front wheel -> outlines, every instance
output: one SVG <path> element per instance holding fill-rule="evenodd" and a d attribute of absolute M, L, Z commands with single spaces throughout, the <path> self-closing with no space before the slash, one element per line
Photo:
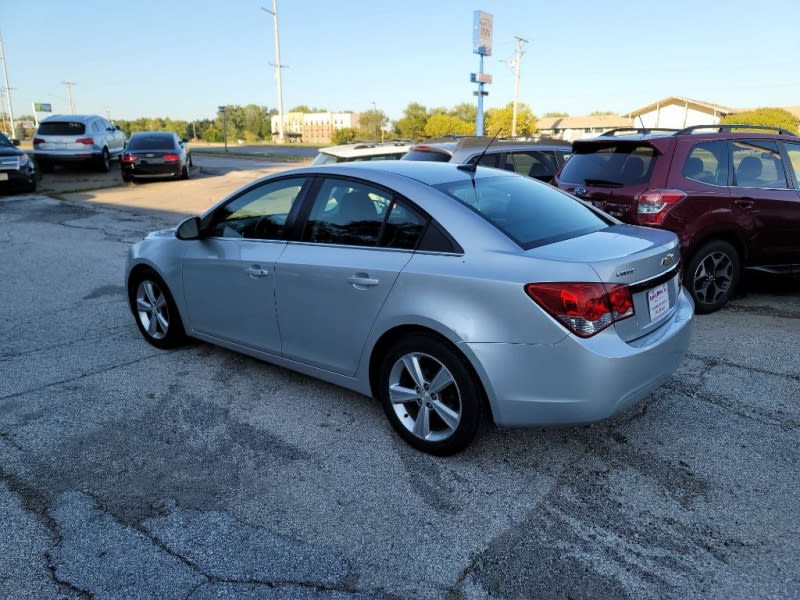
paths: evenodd
<path fill-rule="evenodd" d="M 705 314 L 713 312 L 725 305 L 734 294 L 740 278 L 740 258 L 735 248 L 727 242 L 720 240 L 716 240 L 708 243 L 701 247 L 689 261 L 684 277 L 684 284 L 689 291 L 695 303 L 695 309 L 698 314 Z"/>
<path fill-rule="evenodd" d="M 182 322 L 175 303 L 166 285 L 161 278 L 150 270 L 142 272 L 132 279 L 129 285 L 129 302 L 138 327 L 145 340 L 154 346 L 164 349 L 176 347 L 184 343 L 186 338 Z"/>
<path fill-rule="evenodd" d="M 419 450 L 436 455 L 449 455 L 464 450 L 475 436 L 482 419 L 482 393 L 480 384 L 462 357 L 447 345 L 433 336 L 414 334 L 403 338 L 390 347 L 380 366 L 377 395 L 391 424 L 403 439 Z"/>

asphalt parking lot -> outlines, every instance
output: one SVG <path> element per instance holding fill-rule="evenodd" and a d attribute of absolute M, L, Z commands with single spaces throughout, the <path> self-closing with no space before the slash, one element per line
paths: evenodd
<path fill-rule="evenodd" d="M 251 179 L 287 165 L 211 157 L 200 161 L 191 180 L 126 186 L 104 179 L 72 183 L 83 174 L 47 175 L 39 189 L 52 195 L 0 196 L 0 329 L 0 598 L 63 598 L 331 598 L 654 598 L 800 598 L 800 353 L 800 283 L 749 279 L 746 293 L 719 312 L 697 318 L 690 353 L 678 372 L 640 406 L 610 421 L 588 427 L 524 430 L 489 429 L 467 452 L 445 459 L 419 454 L 398 440 L 376 401 L 201 342 L 172 352 L 157 351 L 142 340 L 126 305 L 122 274 L 128 246 L 149 231 L 174 225 L 182 216 L 196 213 Z M 565 377 L 592 377 L 566 370 Z"/>

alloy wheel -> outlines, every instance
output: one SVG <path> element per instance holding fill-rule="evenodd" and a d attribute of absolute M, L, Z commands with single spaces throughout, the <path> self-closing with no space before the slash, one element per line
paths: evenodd
<path fill-rule="evenodd" d="M 462 415 L 461 393 L 454 377 L 444 364 L 432 356 L 418 352 L 402 355 L 392 367 L 389 377 L 389 398 L 392 407 L 400 423 L 415 437 L 430 442 L 442 441 L 450 437 L 458 428 Z"/>
<path fill-rule="evenodd" d="M 159 340 L 165 339 L 169 331 L 169 311 L 167 299 L 157 283 L 146 279 L 139 283 L 136 293 L 136 309 L 138 318 L 143 328 L 152 339 Z"/>
<path fill-rule="evenodd" d="M 723 252 L 717 251 L 709 254 L 699 262 L 693 277 L 693 289 L 696 297 L 699 301 L 709 304 L 714 304 L 728 294 L 734 279 L 734 265 L 729 255 Z"/>

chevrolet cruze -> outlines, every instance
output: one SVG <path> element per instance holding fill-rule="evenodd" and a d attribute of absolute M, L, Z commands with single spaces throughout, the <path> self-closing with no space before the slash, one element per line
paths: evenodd
<path fill-rule="evenodd" d="M 378 399 L 396 432 L 417 449 L 439 455 L 452 454 L 468 446 L 485 418 L 502 427 L 585 423 L 605 419 L 643 399 L 673 374 L 688 350 L 694 305 L 680 284 L 678 239 L 672 232 L 626 224 L 550 186 L 521 175 L 481 166 L 407 161 L 378 161 L 300 168 L 259 179 L 225 198 L 205 213 L 185 220 L 174 229 L 152 233 L 129 249 L 126 280 L 131 311 L 144 338 L 159 349 L 177 346 L 188 336 L 238 351 L 339 385 Z"/>

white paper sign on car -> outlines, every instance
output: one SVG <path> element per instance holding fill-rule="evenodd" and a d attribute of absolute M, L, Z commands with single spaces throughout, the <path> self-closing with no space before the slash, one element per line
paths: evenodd
<path fill-rule="evenodd" d="M 669 307 L 669 295 L 666 282 L 654 288 L 648 292 L 648 303 L 651 322 L 656 321 L 668 311 Z"/>

